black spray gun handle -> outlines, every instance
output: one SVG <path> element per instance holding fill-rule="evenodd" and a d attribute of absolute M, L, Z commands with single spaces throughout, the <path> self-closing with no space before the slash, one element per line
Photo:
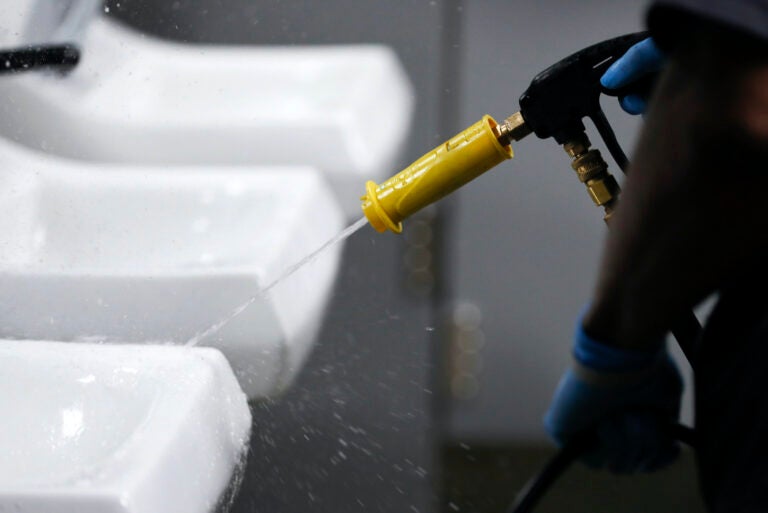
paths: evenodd
<path fill-rule="evenodd" d="M 607 94 L 621 96 L 631 93 L 641 93 L 652 88 L 655 76 L 651 75 L 642 79 L 637 83 L 619 90 L 607 90 L 600 84 L 600 79 L 607 69 L 630 48 L 650 35 L 646 32 L 638 32 L 617 37 L 592 45 L 569 56 L 539 73 L 520 97 L 521 114 L 527 126 L 540 138 L 553 138 L 560 144 L 565 145 L 572 141 L 588 143 L 584 147 L 585 154 L 579 157 L 566 148 L 574 159 L 573 167 L 579 173 L 578 160 L 595 156 L 600 161 L 599 153 L 588 151 L 589 143 L 585 136 L 583 118 L 590 117 L 612 156 L 620 168 L 626 172 L 628 160 L 600 106 L 600 95 Z M 689 312 L 676 321 L 672 332 L 690 362 L 694 342 L 700 331 L 701 327 L 693 312 Z M 588 184 L 587 177 L 580 175 L 580 179 Z M 589 164 L 596 165 L 595 158 Z M 609 188 L 614 186 L 607 180 Z M 613 199 L 607 206 L 612 207 Z"/>
<path fill-rule="evenodd" d="M 572 166 L 589 189 L 590 177 L 581 176 L 585 166 L 579 166 L 579 160 L 597 154 L 590 162 L 593 168 L 602 166 L 605 174 L 607 166 L 595 150 L 589 150 L 589 142 L 585 135 L 584 117 L 591 119 L 620 168 L 625 172 L 628 162 L 600 106 L 600 94 L 620 97 L 630 94 L 647 95 L 653 87 L 656 76 L 650 75 L 627 87 L 616 90 L 605 89 L 600 83 L 600 79 L 606 70 L 632 46 L 648 37 L 648 33 L 640 32 L 607 40 L 584 49 L 560 61 L 537 75 L 520 98 L 521 114 L 527 127 L 542 139 L 553 137 L 574 159 Z M 566 469 L 596 443 L 595 433 L 585 433 L 564 446 L 523 489 L 509 509 L 508 513 L 529 513 L 550 487 Z M 694 343 L 701 329 L 693 312 L 687 312 L 672 328 L 672 332 L 690 363 Z M 690 428 L 676 424 L 670 426 L 670 435 L 681 442 L 695 447 L 695 432 Z"/>
<path fill-rule="evenodd" d="M 540 138 L 553 138 L 560 144 L 564 144 L 585 131 L 582 119 L 588 117 L 601 129 L 600 124 L 607 122 L 600 106 L 600 95 L 604 93 L 614 95 L 623 91 L 606 90 L 600 83 L 600 79 L 607 69 L 632 46 L 648 37 L 647 32 L 639 32 L 614 38 L 595 44 L 569 56 L 546 69 L 537 75 L 520 98 L 521 113 L 527 126 Z"/>
<path fill-rule="evenodd" d="M 594 201 L 606 209 L 606 221 L 610 216 L 620 189 L 607 171 L 607 165 L 596 151 L 590 150 L 583 120 L 586 116 L 591 119 L 612 156 L 622 171 L 626 171 L 628 160 L 600 106 L 600 95 L 605 94 L 621 96 L 632 93 L 638 94 L 651 89 L 656 76 L 650 75 L 626 88 L 615 90 L 607 90 L 600 84 L 600 79 L 607 69 L 630 48 L 650 36 L 647 32 L 638 32 L 610 39 L 585 48 L 554 64 L 537 75 L 520 98 L 521 114 L 528 129 L 541 138 L 553 138 L 564 146 L 573 159 L 572 166 L 588 189 Z M 693 312 L 689 312 L 676 321 L 671 331 L 690 361 L 692 348 L 701 328 Z M 597 168 L 602 175 L 595 174 Z"/>

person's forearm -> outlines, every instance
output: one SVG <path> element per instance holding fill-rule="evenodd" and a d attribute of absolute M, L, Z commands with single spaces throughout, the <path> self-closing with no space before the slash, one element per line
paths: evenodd
<path fill-rule="evenodd" d="M 594 297 L 583 321 L 586 332 L 597 339 L 624 347 L 641 348 L 656 344 L 678 316 L 751 265 L 752 260 L 768 246 L 768 211 L 765 204 L 768 193 L 768 170 L 765 165 L 768 143 L 768 104 L 765 65 L 759 56 L 734 53 L 705 30 L 694 34 L 688 45 L 680 49 L 666 68 L 650 107 L 619 206 L 611 226 Z"/>

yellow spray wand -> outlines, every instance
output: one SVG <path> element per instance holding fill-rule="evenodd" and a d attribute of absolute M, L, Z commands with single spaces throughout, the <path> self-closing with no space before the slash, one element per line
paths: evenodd
<path fill-rule="evenodd" d="M 366 185 L 366 195 L 362 197 L 362 209 L 369 223 L 381 233 L 388 229 L 398 234 L 402 229 L 402 221 L 417 211 L 436 201 L 512 156 L 511 141 L 518 141 L 532 132 L 541 139 L 552 138 L 563 147 L 571 159 L 571 166 L 587 190 L 594 203 L 604 209 L 606 221 L 610 219 L 620 190 L 598 150 L 592 149 L 581 119 L 590 118 L 621 168 L 626 168 L 626 159 L 600 107 L 600 94 L 622 95 L 626 92 L 605 90 L 600 83 L 600 78 L 607 68 L 633 45 L 647 37 L 643 32 L 618 37 L 592 45 L 556 63 L 537 75 L 519 99 L 520 111 L 500 123 L 487 116 L 425 155 L 395 176 L 379 185 L 369 181 Z"/>
<path fill-rule="evenodd" d="M 402 230 L 402 220 L 452 192 L 507 159 L 513 157 L 511 142 L 519 140 L 531 133 L 519 112 L 499 124 L 488 115 L 420 158 L 402 171 L 380 185 L 370 181 L 366 183 L 366 195 L 361 198 L 363 211 L 370 224 L 379 232 L 390 230 L 399 234 Z"/>

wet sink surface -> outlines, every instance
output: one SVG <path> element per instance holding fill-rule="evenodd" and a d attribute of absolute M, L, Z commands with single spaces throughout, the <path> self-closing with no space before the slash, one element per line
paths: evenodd
<path fill-rule="evenodd" d="M 226 487 L 245 450 L 251 420 L 246 401 L 225 359 L 218 351 L 207 348 L 80 344 L 53 342 L 0 340 L 0 413 L 4 419 L 0 431 L 0 511 L 15 505 L 16 511 L 57 512 L 123 511 L 160 512 L 168 499 L 186 506 L 185 511 L 207 511 Z"/>
<path fill-rule="evenodd" d="M 298 371 L 312 345 L 332 289 L 340 262 L 341 244 L 333 247 L 266 294 L 259 294 L 288 268 L 338 233 L 343 228 L 343 216 L 326 181 L 318 171 L 304 167 L 247 167 L 173 168 L 94 164 L 40 156 L 0 141 L 0 165 L 5 171 L 0 177 L 0 337 L 13 339 L 185 344 L 227 317 L 250 298 L 258 296 L 237 318 L 199 343 L 219 348 L 230 361 L 245 393 L 252 398 L 268 395 L 287 385 Z"/>

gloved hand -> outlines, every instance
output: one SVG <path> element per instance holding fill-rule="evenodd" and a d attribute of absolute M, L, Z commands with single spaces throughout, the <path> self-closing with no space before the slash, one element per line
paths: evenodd
<path fill-rule="evenodd" d="M 654 74 L 660 71 L 664 65 L 665 57 L 650 37 L 631 47 L 626 53 L 608 68 L 601 78 L 601 84 L 608 89 L 618 89 L 628 86 L 650 74 Z M 630 94 L 619 98 L 619 102 L 622 108 L 630 114 L 640 114 L 645 112 L 647 105 L 648 98 L 640 94 Z"/>
<path fill-rule="evenodd" d="M 650 472 L 663 468 L 675 460 L 680 449 L 669 433 L 669 426 L 678 419 L 683 386 L 679 371 L 669 356 L 663 340 L 651 351 L 627 350 L 602 344 L 586 335 L 579 321 L 576 331 L 574 349 L 574 364 L 561 379 L 544 421 L 547 432 L 560 446 L 578 436 L 592 432 L 596 437 L 594 446 L 581 460 L 592 468 L 606 468 L 615 473 Z"/>

